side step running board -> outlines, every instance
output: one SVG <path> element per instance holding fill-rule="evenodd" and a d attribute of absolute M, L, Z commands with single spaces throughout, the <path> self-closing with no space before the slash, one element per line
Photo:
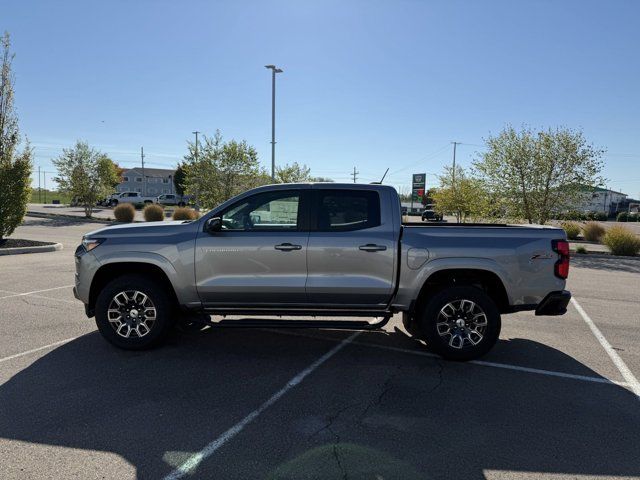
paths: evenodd
<path fill-rule="evenodd" d="M 202 323 L 216 327 L 239 328 L 273 328 L 315 328 L 338 329 L 370 330 L 382 328 L 387 324 L 391 317 L 389 316 L 382 317 L 382 320 L 374 323 L 370 323 L 366 321 L 332 320 L 295 320 L 273 319 L 246 318 L 234 320 L 223 319 L 219 321 L 205 320 L 209 315 L 204 315 L 198 318 L 202 319 Z M 193 321 L 199 321 L 197 318 Z"/>

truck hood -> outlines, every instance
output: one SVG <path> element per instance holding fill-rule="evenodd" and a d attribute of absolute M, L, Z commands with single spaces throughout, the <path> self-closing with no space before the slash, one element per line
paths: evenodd
<path fill-rule="evenodd" d="M 122 224 L 110 226 L 89 232 L 84 236 L 87 238 L 106 238 L 131 236 L 131 237 L 171 235 L 190 230 L 196 230 L 197 221 L 180 220 L 182 221 L 167 221 L 136 223 Z"/>

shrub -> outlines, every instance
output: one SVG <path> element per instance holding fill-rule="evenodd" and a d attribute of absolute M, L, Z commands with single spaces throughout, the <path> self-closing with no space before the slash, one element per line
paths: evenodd
<path fill-rule="evenodd" d="M 590 241 L 599 242 L 604 235 L 605 231 L 604 227 L 597 222 L 587 222 L 583 227 L 582 232 L 583 230 L 583 236 L 585 240 Z"/>
<path fill-rule="evenodd" d="M 577 239 L 578 236 L 581 230 L 580 226 L 578 223 L 569 221 L 571 222 L 562 222 L 561 227 L 565 230 L 568 239 L 573 240 Z"/>
<path fill-rule="evenodd" d="M 597 212 L 595 215 L 595 220 L 603 222 L 608 220 L 608 216 L 606 213 L 602 212 Z"/>
<path fill-rule="evenodd" d="M 587 252 L 586 248 L 582 245 L 581 245 L 576 248 L 576 253 L 581 254 L 586 254 Z"/>
<path fill-rule="evenodd" d="M 640 214 L 636 213 L 631 213 L 629 214 L 628 215 L 628 220 L 626 221 L 632 222 L 636 222 L 640 221 Z"/>
<path fill-rule="evenodd" d="M 640 238 L 627 228 L 623 226 L 612 226 L 606 233 L 604 237 L 603 242 L 610 250 L 613 255 L 623 255 L 630 256 L 637 255 L 640 251 Z"/>
<path fill-rule="evenodd" d="M 129 203 L 122 203 L 115 207 L 114 212 L 114 216 L 116 221 L 123 222 L 133 222 L 135 215 L 135 208 Z"/>
<path fill-rule="evenodd" d="M 617 214 L 616 220 L 619 222 L 627 222 L 628 220 L 628 213 L 626 212 L 621 212 Z"/>
<path fill-rule="evenodd" d="M 157 204 L 150 203 L 144 207 L 143 214 L 146 222 L 160 221 L 164 221 L 164 210 L 162 206 Z"/>
<path fill-rule="evenodd" d="M 185 207 L 175 209 L 173 216 L 173 220 L 194 220 L 198 218 L 198 213 L 193 209 Z"/>

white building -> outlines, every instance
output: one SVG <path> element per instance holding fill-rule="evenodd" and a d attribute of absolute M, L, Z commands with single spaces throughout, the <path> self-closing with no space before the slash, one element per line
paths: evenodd
<path fill-rule="evenodd" d="M 154 196 L 164 194 L 174 193 L 174 185 L 173 178 L 175 174 L 175 170 L 168 169 L 144 168 L 144 179 L 141 166 L 123 171 L 122 182 L 118 185 L 117 190 L 119 192 L 131 191 L 136 192 L 149 196 Z"/>
<path fill-rule="evenodd" d="M 583 193 L 582 201 L 577 204 L 575 209 L 581 212 L 601 212 L 610 215 L 622 210 L 626 211 L 628 207 L 627 204 L 627 194 L 599 187 L 591 187 Z"/>

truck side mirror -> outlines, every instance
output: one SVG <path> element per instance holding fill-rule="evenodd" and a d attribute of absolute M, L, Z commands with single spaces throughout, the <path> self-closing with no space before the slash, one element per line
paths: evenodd
<path fill-rule="evenodd" d="M 214 217 L 207 220 L 206 225 L 206 230 L 207 232 L 212 234 L 221 230 L 222 226 L 222 221 L 220 217 Z"/>

